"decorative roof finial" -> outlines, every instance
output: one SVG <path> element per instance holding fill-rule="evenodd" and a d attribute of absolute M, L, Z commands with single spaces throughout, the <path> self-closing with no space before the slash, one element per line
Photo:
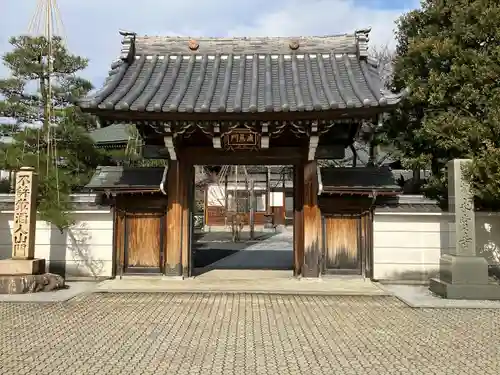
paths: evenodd
<path fill-rule="evenodd" d="M 297 50 L 299 47 L 299 41 L 295 39 L 293 40 L 291 40 L 289 44 L 290 49 L 295 50 Z"/>
<path fill-rule="evenodd" d="M 188 43 L 188 46 L 190 50 L 194 51 L 198 50 L 199 46 L 199 44 L 196 40 L 192 39 L 190 39 Z"/>
<path fill-rule="evenodd" d="M 369 55 L 368 50 L 369 34 L 371 31 L 371 27 L 368 27 L 368 28 L 356 30 L 355 32 L 356 42 L 357 40 L 358 51 L 359 57 L 367 58 Z"/>

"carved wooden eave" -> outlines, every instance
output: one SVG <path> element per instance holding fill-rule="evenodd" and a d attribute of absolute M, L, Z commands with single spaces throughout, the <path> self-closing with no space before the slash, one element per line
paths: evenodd
<path fill-rule="evenodd" d="M 326 112 L 309 113 L 305 112 L 287 112 L 263 114 L 244 113 L 219 115 L 200 113 L 172 114 L 142 113 L 119 111 L 108 111 L 102 110 L 91 112 L 98 117 L 102 127 L 124 122 L 133 123 L 139 126 L 146 126 L 157 127 L 163 123 L 169 123 L 175 133 L 186 135 L 200 129 L 206 132 L 217 123 L 220 127 L 221 131 L 226 128 L 241 127 L 246 127 L 259 132 L 263 123 L 267 123 L 269 127 L 269 132 L 276 132 L 280 129 L 293 123 L 307 126 L 316 122 L 320 128 L 338 123 L 348 123 L 364 121 L 376 121 L 381 112 L 381 108 L 362 108 L 358 109 L 346 109 L 338 113 L 333 114 Z"/>

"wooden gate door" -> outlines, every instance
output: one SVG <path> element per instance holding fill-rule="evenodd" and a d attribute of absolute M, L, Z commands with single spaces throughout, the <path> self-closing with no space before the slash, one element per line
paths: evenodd
<path fill-rule="evenodd" d="M 164 217 L 162 213 L 127 213 L 125 218 L 124 259 L 124 272 L 129 273 L 162 273 L 164 239 L 163 237 Z"/>
<path fill-rule="evenodd" d="M 363 270 L 363 256 L 366 252 L 367 225 L 368 215 L 350 214 L 339 214 L 339 215 L 324 216 L 324 236 L 323 273 L 328 274 L 362 274 Z"/>

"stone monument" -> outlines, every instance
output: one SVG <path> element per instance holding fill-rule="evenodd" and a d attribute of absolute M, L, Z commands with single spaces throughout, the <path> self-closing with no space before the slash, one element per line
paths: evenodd
<path fill-rule="evenodd" d="M 12 259 L 0 260 L 0 293 L 7 293 L 11 294 L 18 293 L 33 292 L 50 288 L 55 289 L 64 285 L 64 281 L 59 275 L 45 274 L 45 259 L 35 259 L 35 242 L 36 220 L 37 212 L 36 208 L 37 188 L 37 175 L 32 167 L 23 167 L 16 173 L 16 184 L 14 206 L 14 212 L 12 234 Z"/>
<path fill-rule="evenodd" d="M 476 254 L 476 237 L 474 199 L 471 187 L 466 177 L 466 170 L 469 160 L 465 159 L 456 159 L 448 162 L 448 200 L 449 212 L 452 213 L 449 249 L 443 248 L 440 260 L 440 267 L 439 278 L 430 280 L 430 290 L 435 293 L 445 298 L 454 299 L 486 299 L 495 300 L 500 299 L 500 284 L 490 281 L 488 274 L 488 264 L 485 258 Z"/>

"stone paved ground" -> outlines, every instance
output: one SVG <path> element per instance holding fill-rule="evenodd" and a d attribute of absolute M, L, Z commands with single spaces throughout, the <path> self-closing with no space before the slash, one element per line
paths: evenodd
<path fill-rule="evenodd" d="M 54 304 L 0 303 L 0 373 L 12 375 L 33 374 L 104 374 L 176 374 L 270 374 L 274 375 L 317 374 L 335 375 L 340 374 L 463 374 L 486 375 L 500 373 L 500 310 L 412 309 L 392 297 L 348 297 L 284 296 L 236 294 L 120 294 L 106 293 L 78 297 L 67 302 Z"/>

